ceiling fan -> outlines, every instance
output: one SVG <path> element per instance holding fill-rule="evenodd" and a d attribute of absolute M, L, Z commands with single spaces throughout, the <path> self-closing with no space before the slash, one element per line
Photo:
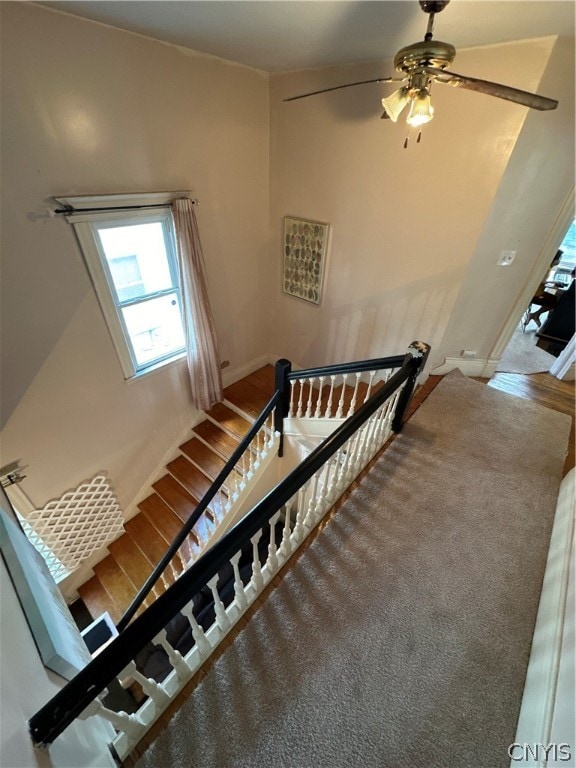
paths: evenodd
<path fill-rule="evenodd" d="M 520 104 L 527 107 L 539 110 L 551 110 L 557 107 L 558 101 L 508 86 L 458 74 L 447 71 L 456 54 L 456 49 L 450 44 L 432 39 L 435 14 L 443 10 L 451 0 L 418 0 L 422 10 L 429 15 L 427 30 L 423 41 L 414 43 L 401 49 L 394 58 L 394 68 L 404 76 L 400 77 L 384 77 L 344 84 L 291 97 L 283 100 L 288 102 L 328 92 L 370 83 L 381 83 L 400 82 L 404 84 L 389 96 L 382 99 L 384 110 L 382 117 L 396 122 L 406 106 L 410 105 L 407 121 L 408 125 L 418 128 L 431 120 L 434 112 L 430 99 L 431 84 L 436 82 L 483 93 Z"/>

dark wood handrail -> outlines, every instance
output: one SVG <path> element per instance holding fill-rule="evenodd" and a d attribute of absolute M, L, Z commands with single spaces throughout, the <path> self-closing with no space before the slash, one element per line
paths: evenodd
<path fill-rule="evenodd" d="M 405 355 L 399 355 L 382 358 L 376 358 L 372 359 L 305 369 L 290 372 L 288 376 L 289 381 L 302 378 L 313 378 L 317 377 L 369 371 L 390 369 L 400 367 L 403 363 L 405 359 Z"/>

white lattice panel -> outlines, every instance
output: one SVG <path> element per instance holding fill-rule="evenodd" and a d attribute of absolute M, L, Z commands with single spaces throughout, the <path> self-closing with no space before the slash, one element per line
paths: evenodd
<path fill-rule="evenodd" d="M 111 486 L 104 475 L 99 475 L 66 493 L 59 499 L 51 501 L 42 509 L 32 511 L 25 521 L 31 532 L 26 531 L 29 538 L 43 556 L 56 579 L 61 578 L 77 569 L 84 560 L 123 533 L 123 515 Z"/>

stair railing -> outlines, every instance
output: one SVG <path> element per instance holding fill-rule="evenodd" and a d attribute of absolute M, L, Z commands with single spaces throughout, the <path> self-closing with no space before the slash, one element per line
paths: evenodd
<path fill-rule="evenodd" d="M 401 368 L 275 488 L 183 574 L 174 584 L 128 626 L 61 690 L 30 719 L 30 735 L 36 746 L 47 746 L 76 718 L 97 714 L 112 723 L 119 733 L 110 748 L 121 760 L 125 757 L 199 668 L 352 481 L 384 444 L 394 430 L 400 429 L 418 376 L 426 360 L 429 346 L 417 342 L 410 347 Z M 98 697 L 115 677 L 138 679 L 148 697 L 136 713 L 114 712 L 104 706 Z M 136 668 L 133 659 L 150 642 L 158 643 L 166 653 L 172 669 L 161 682 L 149 679 Z M 179 612 L 189 622 L 194 644 L 182 654 L 168 640 L 166 626 Z M 194 600 L 203 588 L 210 590 L 213 598 L 213 620 L 209 627 L 202 627 L 195 613 Z M 226 606 L 218 588 L 220 575 L 225 566 L 233 573 L 233 591 Z M 240 568 L 241 559 L 251 546 L 252 554 L 249 575 L 243 577 Z M 267 545 L 262 552 L 258 544 L 264 533 L 267 537 Z"/>
<path fill-rule="evenodd" d="M 282 429 L 282 422 L 271 418 L 281 402 L 280 394 L 277 390 L 237 447 L 208 490 L 202 498 L 165 553 L 136 595 L 118 623 L 117 628 L 119 632 L 123 631 L 146 599 L 198 522 L 215 496 L 219 492 L 230 476 L 234 474 L 240 465 L 242 479 L 234 483 L 228 483 L 230 496 L 238 494 L 255 470 L 255 466 L 264 449 L 270 449 L 274 443 L 275 431 L 271 425 L 275 424 L 275 430 Z"/>

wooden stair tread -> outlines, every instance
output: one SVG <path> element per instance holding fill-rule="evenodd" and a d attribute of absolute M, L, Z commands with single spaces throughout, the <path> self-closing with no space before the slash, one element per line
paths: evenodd
<path fill-rule="evenodd" d="M 213 481 L 223 469 L 226 463 L 222 457 L 217 454 L 204 443 L 195 436 L 180 446 L 180 450 Z"/>
<path fill-rule="evenodd" d="M 238 414 L 223 403 L 218 403 L 209 411 L 207 411 L 207 415 L 221 426 L 221 428 L 227 431 L 236 437 L 242 439 L 250 428 L 251 423 Z"/>
<path fill-rule="evenodd" d="M 94 620 L 107 611 L 115 625 L 120 619 L 122 614 L 121 610 L 113 598 L 105 589 L 99 580 L 97 576 L 93 576 L 86 582 L 82 585 L 78 587 L 78 592 L 86 607 Z"/>
<path fill-rule="evenodd" d="M 248 375 L 241 380 L 247 382 L 263 391 L 269 401 L 275 390 L 275 366 L 268 364 Z"/>
<path fill-rule="evenodd" d="M 136 595 L 137 590 L 135 586 L 130 580 L 111 554 L 94 566 L 93 570 L 98 579 L 108 594 L 112 595 L 114 600 L 124 611 Z"/>
<path fill-rule="evenodd" d="M 198 500 L 191 495 L 172 475 L 167 474 L 154 483 L 152 487 L 180 519 L 184 522 L 186 522 L 198 504 Z"/>
<path fill-rule="evenodd" d="M 154 493 L 138 504 L 139 509 L 156 528 L 170 545 L 180 532 L 183 524 L 182 521 L 162 499 L 158 495 Z M 190 532 L 187 539 L 183 542 L 180 548 L 186 562 L 190 560 L 195 552 L 195 548 L 198 544 L 197 539 L 193 532 Z"/>
<path fill-rule="evenodd" d="M 152 523 L 143 514 L 139 514 L 125 523 L 125 528 L 127 532 L 134 541 L 151 564 L 154 566 L 162 559 L 168 548 L 168 543 Z"/>
<path fill-rule="evenodd" d="M 186 488 L 193 497 L 199 500 L 209 491 L 212 485 L 212 481 L 197 468 L 183 454 L 167 464 L 167 468 L 172 475 Z"/>
<path fill-rule="evenodd" d="M 241 380 L 224 389 L 224 398 L 255 419 L 258 417 L 271 398 L 272 392 L 269 397 L 263 390 L 246 380 Z"/>
<path fill-rule="evenodd" d="M 108 546 L 109 552 L 130 581 L 138 589 L 142 586 L 152 571 L 152 566 L 132 539 L 127 535 L 123 535 Z"/>
<path fill-rule="evenodd" d="M 226 460 L 230 458 L 232 454 L 239 444 L 239 440 L 233 437 L 209 420 L 206 420 L 195 426 L 193 430 L 195 434 L 207 443 L 219 454 Z"/>

